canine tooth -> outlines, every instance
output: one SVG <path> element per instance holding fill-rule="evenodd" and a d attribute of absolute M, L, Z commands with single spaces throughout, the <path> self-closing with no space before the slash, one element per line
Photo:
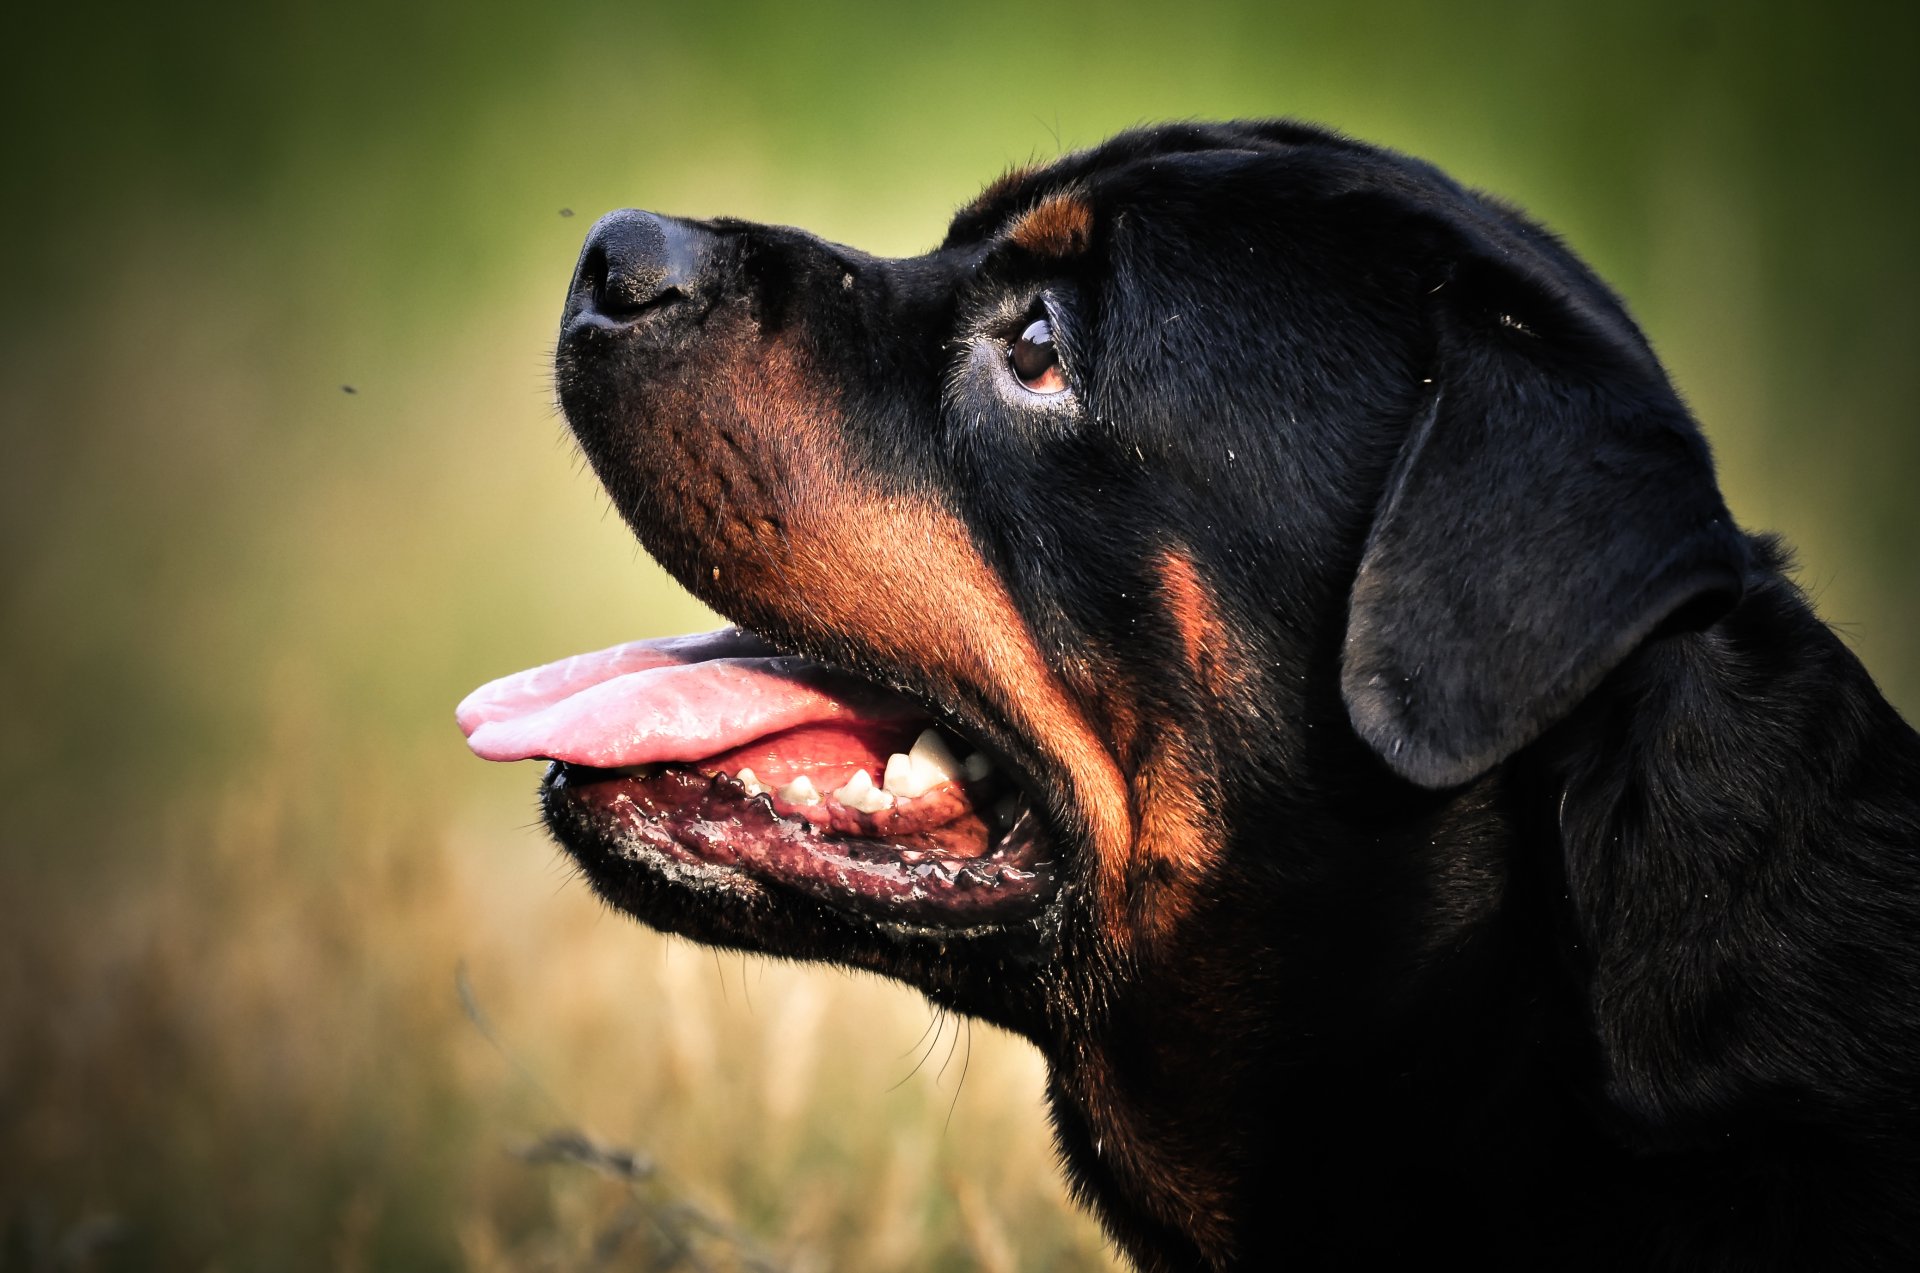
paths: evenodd
<path fill-rule="evenodd" d="M 892 795 L 875 787 L 867 770 L 860 768 L 844 786 L 833 793 L 833 797 L 843 805 L 863 813 L 876 813 L 892 807 L 895 799 Z"/>
<path fill-rule="evenodd" d="M 889 757 L 882 784 L 886 790 L 901 798 L 917 798 L 936 786 L 952 780 L 961 769 L 945 741 L 936 730 L 929 728 L 921 733 L 907 753 L 895 753 Z"/>
<path fill-rule="evenodd" d="M 776 794 L 781 801 L 790 804 L 807 806 L 818 805 L 822 798 L 809 776 L 802 774 L 780 789 Z"/>
<path fill-rule="evenodd" d="M 747 767 L 742 767 L 735 776 L 737 780 L 750 796 L 756 796 L 766 792 L 770 789 L 760 782 L 752 769 Z"/>
<path fill-rule="evenodd" d="M 949 780 L 961 773 L 961 766 L 943 737 L 936 729 L 928 728 L 917 737 L 910 751 L 910 758 L 915 762 L 916 768 L 924 768 L 939 775 L 937 781 Z"/>
<path fill-rule="evenodd" d="M 992 771 L 992 762 L 984 753 L 976 752 L 969 755 L 962 765 L 961 773 L 968 782 L 980 782 Z"/>
<path fill-rule="evenodd" d="M 961 767 L 954 757 L 951 749 L 936 729 L 928 728 L 919 735 L 908 753 L 893 753 L 888 760 L 882 784 L 885 790 L 901 798 L 917 798 L 936 786 L 954 779 L 961 771 Z"/>

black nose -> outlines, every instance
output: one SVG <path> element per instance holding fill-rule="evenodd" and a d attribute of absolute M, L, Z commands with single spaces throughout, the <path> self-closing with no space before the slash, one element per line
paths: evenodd
<path fill-rule="evenodd" d="M 572 281 L 564 323 L 585 317 L 602 324 L 624 325 L 693 293 L 706 255 L 707 234 L 697 227 L 643 211 L 624 209 L 604 215 L 589 232 Z"/>

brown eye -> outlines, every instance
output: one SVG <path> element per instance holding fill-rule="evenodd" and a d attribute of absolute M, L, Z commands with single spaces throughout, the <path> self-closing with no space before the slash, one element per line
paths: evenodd
<path fill-rule="evenodd" d="M 1046 319 L 1037 319 L 1028 325 L 1009 349 L 1009 363 L 1014 373 L 1026 388 L 1035 393 L 1046 394 L 1060 393 L 1068 386 L 1059 365 L 1051 325 Z"/>

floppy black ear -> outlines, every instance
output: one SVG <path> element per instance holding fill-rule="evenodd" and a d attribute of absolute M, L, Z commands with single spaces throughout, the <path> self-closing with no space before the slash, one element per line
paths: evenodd
<path fill-rule="evenodd" d="M 1589 292 L 1518 275 L 1510 261 L 1483 260 L 1460 266 L 1434 296 L 1436 351 L 1433 397 L 1403 448 L 1374 521 L 1352 592 L 1342 668 L 1342 689 L 1354 728 L 1396 772 L 1435 789 L 1467 782 L 1531 742 L 1580 700 L 1641 641 L 1683 606 L 1725 607 L 1739 597 L 1747 550 L 1717 491 L 1707 446 L 1636 330 L 1595 283 Z"/>

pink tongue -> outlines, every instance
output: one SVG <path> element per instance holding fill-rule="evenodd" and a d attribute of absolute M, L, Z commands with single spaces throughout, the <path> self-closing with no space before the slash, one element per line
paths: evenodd
<path fill-rule="evenodd" d="M 460 704 L 455 714 L 472 750 L 485 760 L 510 761 L 543 757 L 601 768 L 703 759 L 796 726 L 838 721 L 853 724 L 919 715 L 912 704 L 879 688 L 801 658 L 772 655 L 761 640 L 736 628 L 711 633 L 633 643 L 539 667 L 483 685 Z"/>
<path fill-rule="evenodd" d="M 468 695 L 456 708 L 456 721 L 468 736 L 485 723 L 519 717 L 552 705 L 580 691 L 628 673 L 724 658 L 771 656 L 775 652 L 755 635 L 735 627 L 710 632 L 630 643 L 557 661 L 489 682 Z"/>

